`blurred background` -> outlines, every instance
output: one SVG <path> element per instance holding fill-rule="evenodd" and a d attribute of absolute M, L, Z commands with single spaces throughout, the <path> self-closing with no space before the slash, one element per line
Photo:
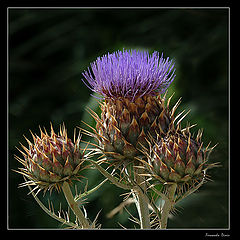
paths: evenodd
<path fill-rule="evenodd" d="M 57 228 L 63 226 L 43 212 L 31 195 L 27 195 L 29 188 L 18 188 L 18 184 L 23 182 L 24 178 L 10 169 L 17 169 L 20 165 L 14 158 L 14 154 L 21 155 L 14 146 L 20 147 L 20 143 L 27 144 L 22 134 L 31 139 L 30 130 L 39 134 L 39 125 L 50 131 L 50 120 L 57 132 L 60 124 L 64 122 L 68 130 L 68 136 L 73 137 L 73 129 L 77 126 L 83 126 L 81 119 L 94 127 L 94 121 L 84 109 L 88 106 L 99 113 L 98 105 L 96 99 L 90 96 L 91 92 L 81 81 L 82 73 L 98 56 L 124 48 L 146 49 L 151 52 L 155 50 L 164 53 L 165 57 L 173 58 L 176 65 L 176 77 L 169 90 L 168 96 L 175 92 L 172 105 L 182 96 L 182 102 L 178 111 L 186 109 L 191 111 L 184 121 L 199 124 L 191 130 L 196 133 L 199 127 L 204 129 L 203 138 L 205 146 L 211 141 L 212 145 L 219 144 L 211 154 L 210 162 L 221 162 L 221 168 L 212 169 L 208 172 L 212 180 L 200 188 L 199 192 L 189 197 L 177 206 L 177 212 L 169 219 L 169 228 L 229 228 L 229 222 L 229 176 L 228 100 L 229 96 L 228 63 L 228 9 L 74 9 L 8 9 L 9 23 L 9 157 L 9 180 L 8 191 L 9 209 L 8 223 L 10 228 Z M 89 217 L 92 221 L 100 210 L 99 221 L 103 228 L 121 228 L 120 224 L 128 228 L 139 227 L 127 220 L 129 216 L 126 211 L 116 214 L 112 219 L 107 218 L 107 214 L 122 202 L 125 191 L 107 182 L 103 187 L 89 197 L 85 205 Z M 89 188 L 97 185 L 104 178 L 95 170 L 88 170 L 84 174 L 89 180 Z M 53 194 L 49 198 L 56 203 L 56 210 L 63 199 L 62 194 Z M 128 209 L 132 214 L 136 214 L 135 205 L 128 205 Z M 79 183 L 79 189 L 85 184 Z M 39 193 L 40 198 L 46 202 Z"/>

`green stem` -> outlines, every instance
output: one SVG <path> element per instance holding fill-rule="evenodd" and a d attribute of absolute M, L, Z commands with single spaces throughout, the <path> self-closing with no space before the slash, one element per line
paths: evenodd
<path fill-rule="evenodd" d="M 140 188 L 138 191 L 137 189 L 135 193 L 136 195 L 136 200 L 137 200 L 136 204 L 140 219 L 141 229 L 150 229 L 151 227 L 150 222 L 150 218 L 148 206 L 148 202 L 144 193 L 146 189 L 146 185 L 144 182 L 144 177 L 143 177 L 138 174 L 141 174 L 141 169 L 135 169 L 135 179 L 136 183 L 140 186 Z M 142 190 L 144 191 L 140 190 L 141 189 L 144 189 Z"/>
<path fill-rule="evenodd" d="M 90 226 L 88 220 L 87 220 L 82 212 L 78 206 L 77 202 L 75 201 L 70 188 L 69 184 L 65 181 L 62 186 L 62 189 L 66 199 L 70 207 L 74 213 L 77 217 L 79 221 L 83 228 L 90 228 Z"/>
<path fill-rule="evenodd" d="M 163 208 L 161 222 L 161 229 L 166 229 L 167 227 L 167 223 L 169 215 L 169 213 L 173 205 L 174 197 L 177 186 L 177 184 L 175 183 L 168 186 L 168 200 L 165 200 L 165 202 Z"/>

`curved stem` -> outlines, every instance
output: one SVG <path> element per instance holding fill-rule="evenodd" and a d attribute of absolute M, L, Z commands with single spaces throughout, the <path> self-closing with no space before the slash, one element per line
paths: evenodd
<path fill-rule="evenodd" d="M 167 227 L 167 223 L 169 215 L 169 213 L 172 207 L 174 199 L 175 192 L 177 187 L 177 184 L 175 183 L 168 186 L 168 200 L 165 200 L 164 206 L 163 207 L 161 223 L 161 229 L 166 229 Z"/>
<path fill-rule="evenodd" d="M 85 217 L 83 213 L 79 207 L 78 206 L 77 202 L 75 201 L 70 188 L 69 184 L 65 181 L 62 186 L 62 189 L 66 199 L 70 207 L 74 213 L 77 217 L 79 221 L 83 228 L 90 228 L 90 226 L 88 221 Z"/>

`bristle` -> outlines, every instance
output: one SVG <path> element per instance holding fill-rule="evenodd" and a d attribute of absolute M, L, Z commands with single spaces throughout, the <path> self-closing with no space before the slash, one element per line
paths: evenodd
<path fill-rule="evenodd" d="M 29 156 L 30 154 L 29 148 L 28 150 L 20 141 L 19 143 L 24 150 Z"/>
<path fill-rule="evenodd" d="M 64 123 L 62 125 L 62 132 L 63 136 L 62 134 L 63 138 L 66 134 L 67 136 L 67 130 Z"/>
<path fill-rule="evenodd" d="M 171 117 L 174 117 L 175 112 L 178 106 L 180 105 L 181 101 L 182 98 L 179 98 L 179 99 L 174 106 L 171 111 Z"/>
<path fill-rule="evenodd" d="M 101 123 L 102 121 L 99 117 L 92 109 L 88 108 L 86 110 L 95 120 L 97 122 Z"/>
<path fill-rule="evenodd" d="M 76 142 L 76 128 L 74 128 L 74 132 L 73 139 L 74 145 Z"/>
<path fill-rule="evenodd" d="M 54 132 L 53 127 L 51 121 L 50 123 L 51 133 L 51 137 L 53 137 L 55 133 Z"/>
<path fill-rule="evenodd" d="M 32 136 L 34 143 L 35 145 L 36 143 L 36 138 L 32 132 L 33 131 L 29 130 Z"/>
<path fill-rule="evenodd" d="M 24 157 L 25 159 L 27 156 L 25 153 L 15 146 L 16 149 L 20 152 L 21 152 L 21 153 Z"/>
<path fill-rule="evenodd" d="M 169 112 L 169 108 L 170 102 L 175 93 L 173 93 L 169 98 L 167 102 L 167 108 Z M 163 99 L 165 99 L 166 96 L 164 95 Z M 166 91 L 166 93 L 167 93 L 167 92 Z"/>
<path fill-rule="evenodd" d="M 173 123 L 175 123 L 175 122 L 185 111 L 184 109 L 182 112 L 178 113 L 176 117 L 172 118 L 173 119 Z"/>
<path fill-rule="evenodd" d="M 47 132 L 45 127 L 43 127 L 44 129 L 45 134 L 48 138 L 49 136 Z"/>
<path fill-rule="evenodd" d="M 186 117 L 191 110 L 191 109 L 186 113 L 178 120 L 177 125 Z"/>
<path fill-rule="evenodd" d="M 44 138 L 45 135 L 42 130 L 39 124 L 40 135 L 41 133 L 41 139 Z"/>
<path fill-rule="evenodd" d="M 23 159 L 22 159 L 16 155 L 14 155 L 14 158 L 18 161 L 25 166 L 26 164 L 25 160 Z M 19 151 L 20 151 L 20 150 L 19 149 Z"/>
<path fill-rule="evenodd" d="M 32 144 L 29 139 L 26 138 L 24 134 L 23 136 L 27 142 L 30 148 L 31 145 L 32 147 Z"/>
<path fill-rule="evenodd" d="M 196 137 L 196 141 L 199 142 L 200 142 L 202 137 L 203 131 L 204 130 L 199 129 Z"/>

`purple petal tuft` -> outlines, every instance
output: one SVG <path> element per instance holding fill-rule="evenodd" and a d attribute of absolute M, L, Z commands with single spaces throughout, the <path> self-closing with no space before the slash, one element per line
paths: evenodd
<path fill-rule="evenodd" d="M 105 97 L 115 98 L 120 97 L 126 97 L 132 100 L 137 96 L 140 97 L 144 95 L 154 95 L 164 93 L 175 77 L 175 71 L 174 64 L 168 58 L 164 59 L 162 54 L 160 58 L 158 51 L 150 54 L 146 51 L 126 50 L 119 51 L 99 57 L 95 62 L 91 63 L 91 70 L 90 68 L 82 73 L 87 82 L 82 79 L 85 85 L 90 88 L 93 92 L 97 92 Z"/>

